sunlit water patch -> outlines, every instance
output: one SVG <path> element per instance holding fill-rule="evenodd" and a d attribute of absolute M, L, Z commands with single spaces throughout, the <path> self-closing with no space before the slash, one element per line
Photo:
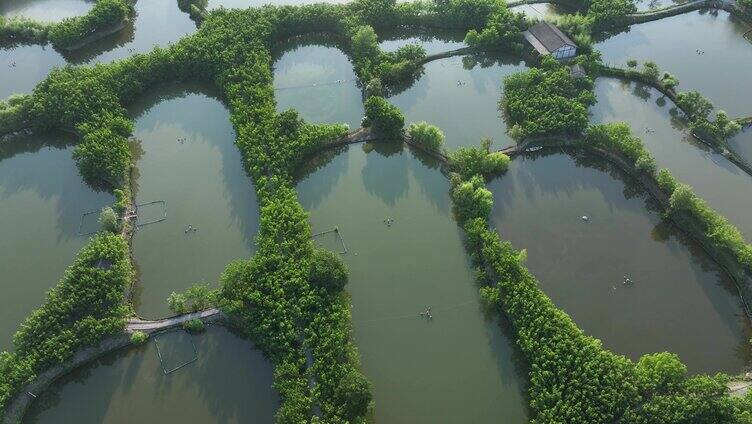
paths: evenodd
<path fill-rule="evenodd" d="M 232 260 L 250 257 L 254 249 L 254 238 L 258 227 L 259 215 L 254 188 L 243 167 L 239 151 L 234 144 L 235 135 L 229 120 L 229 113 L 219 101 L 204 94 L 187 94 L 212 92 L 201 87 L 179 85 L 163 88 L 134 107 L 135 135 L 139 142 L 141 152 L 137 154 L 134 183 L 137 204 L 164 200 L 167 206 L 153 205 L 142 208 L 144 222 L 158 219 L 166 212 L 167 220 L 139 228 L 133 238 L 133 254 L 139 273 L 139 284 L 135 299 L 136 308 L 140 315 L 152 318 L 168 314 L 166 299 L 172 291 L 182 291 L 194 283 L 203 281 L 215 286 L 224 267 Z"/>
<path fill-rule="evenodd" d="M 166 362 L 194 356 L 191 340 L 195 345 L 198 360 L 165 376 L 152 339 L 145 346 L 111 354 L 64 377 L 34 403 L 24 423 L 94 423 L 111 424 L 169 422 L 233 424 L 238 423 L 272 423 L 280 399 L 272 387 L 272 367 L 259 351 L 253 349 L 253 344 L 236 336 L 222 327 L 209 327 L 205 333 L 194 336 L 172 333 L 157 336 L 160 350 Z"/>
<path fill-rule="evenodd" d="M 13 335 L 23 320 L 35 309 L 44 303 L 46 292 L 56 285 L 81 248 L 86 244 L 88 237 L 79 235 L 79 227 L 83 233 L 98 230 L 96 214 L 85 220 L 81 228 L 82 214 L 88 211 L 97 211 L 114 200 L 109 194 L 94 191 L 84 183 L 72 158 L 74 138 L 69 135 L 41 135 L 17 136 L 0 141 L 0 233 L 0 270 L 3 276 L 1 284 L 4 294 L 0 301 L 0 349 L 10 349 Z"/>
<path fill-rule="evenodd" d="M 38 21 L 47 22 L 56 22 L 68 18 L 86 15 L 94 5 L 94 1 L 76 0 L 4 0 L 0 5 L 0 15 L 9 18 L 26 18 Z"/>
<path fill-rule="evenodd" d="M 274 87 L 278 110 L 295 108 L 305 120 L 316 123 L 346 123 L 353 129 L 358 128 L 363 115 L 362 96 L 356 84 L 356 78 L 348 58 L 339 50 L 332 47 L 314 46 L 292 47 L 282 55 L 274 64 Z"/>
<path fill-rule="evenodd" d="M 663 71 L 673 73 L 680 80 L 679 91 L 697 90 L 712 101 L 715 106 L 728 112 L 733 117 L 751 114 L 748 98 L 739 94 L 752 90 L 752 81 L 749 77 L 749 71 L 752 67 L 752 43 L 742 36 L 750 28 L 726 12 L 693 12 L 652 22 L 632 26 L 628 32 L 624 32 L 597 44 L 596 48 L 602 52 L 604 62 L 624 67 L 628 59 L 635 59 L 642 63 L 653 60 Z"/>
<path fill-rule="evenodd" d="M 748 358 L 748 327 L 741 302 L 732 281 L 701 249 L 660 218 L 659 212 L 646 210 L 646 198 L 635 182 L 603 162 L 585 154 L 579 154 L 576 160 L 566 154 L 549 151 L 541 157 L 519 157 L 512 161 L 509 172 L 490 183 L 489 188 L 494 194 L 492 221 L 504 239 L 510 240 L 517 249 L 527 249 L 527 265 L 556 305 L 568 313 L 586 333 L 602 340 L 606 348 L 634 359 L 643 354 L 667 350 L 678 354 L 692 372 L 740 372 Z"/>
<path fill-rule="evenodd" d="M 526 422 L 525 371 L 508 329 L 501 329 L 496 318 L 486 319 L 480 309 L 478 287 L 473 278 L 470 261 L 464 250 L 461 231 L 452 217 L 448 195 L 449 183 L 439 170 L 395 146 L 373 146 L 352 146 L 298 184 L 301 203 L 309 211 L 314 233 L 338 227 L 348 252 L 343 257 L 350 269 L 350 281 L 346 289 L 352 298 L 354 336 L 365 374 L 373 383 L 376 421 L 388 423 Z M 343 246 L 329 236 L 315 238 L 329 249 L 341 251 Z M 429 306 L 433 317 L 431 321 L 420 316 Z"/>

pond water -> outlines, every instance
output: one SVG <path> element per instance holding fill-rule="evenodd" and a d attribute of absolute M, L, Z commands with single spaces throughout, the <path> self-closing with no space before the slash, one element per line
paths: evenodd
<path fill-rule="evenodd" d="M 599 102 L 591 108 L 593 122 L 607 122 L 624 121 L 628 123 L 635 134 L 643 140 L 647 148 L 656 159 L 659 168 L 668 168 L 674 176 L 684 183 L 693 186 L 696 193 L 739 228 L 747 241 L 752 241 L 752 216 L 749 212 L 752 208 L 752 178 L 722 156 L 714 152 L 687 133 L 685 124 L 679 119 L 675 118 L 674 104 L 652 88 L 636 84 L 628 84 L 616 79 L 600 78 L 596 81 L 596 95 Z"/>
<path fill-rule="evenodd" d="M 633 25 L 628 32 L 621 33 L 597 44 L 596 48 L 602 52 L 604 62 L 624 67 L 628 59 L 635 59 L 642 64 L 646 61 L 653 61 L 664 71 L 674 74 L 680 80 L 679 91 L 697 90 L 712 101 L 716 107 L 725 110 L 733 117 L 752 115 L 748 99 L 738 93 L 752 91 L 752 81 L 749 77 L 749 71 L 752 67 L 752 44 L 742 36 L 750 28 L 726 12 L 695 12 L 638 25 Z"/>
<path fill-rule="evenodd" d="M 752 129 L 748 126 L 742 129 L 744 130 L 741 133 L 727 141 L 730 147 L 740 156 L 749 163 L 752 163 Z"/>
<path fill-rule="evenodd" d="M 0 49 L 0 100 L 14 93 L 30 93 L 35 86 L 46 77 L 54 67 L 63 67 L 67 62 L 73 64 L 102 63 L 129 57 L 136 53 L 150 52 L 157 45 L 164 47 L 195 31 L 196 27 L 187 14 L 180 11 L 175 0 L 142 0 L 135 3 L 136 16 L 124 29 L 73 52 L 58 53 L 52 46 L 26 45 Z M 48 7 L 48 3 L 57 5 L 58 1 L 31 2 L 18 0 L 10 4 L 27 5 L 40 13 L 34 18 L 55 20 L 61 17 L 57 7 Z M 63 5 L 76 3 L 90 7 L 90 2 L 66 0 Z M 38 4 L 45 5 L 36 8 Z"/>
<path fill-rule="evenodd" d="M 136 16 L 124 29 L 73 52 L 64 54 L 73 64 L 92 63 L 104 63 L 126 58 L 136 53 L 145 53 L 153 50 L 155 46 L 167 47 L 169 43 L 177 41 L 187 35 L 196 31 L 196 26 L 187 13 L 180 11 L 175 0 L 138 0 L 134 5 Z"/>
<path fill-rule="evenodd" d="M 182 332 L 157 335 L 160 350 L 169 367 L 183 362 L 193 356 L 192 340 L 195 344 L 197 360 L 175 372 L 164 376 L 153 339 L 144 346 L 114 353 L 75 371 L 59 380 L 33 404 L 25 419 L 24 423 L 97 423 L 110 424 L 170 422 L 199 423 L 274 423 L 273 417 L 279 405 L 279 397 L 272 388 L 272 367 L 260 352 L 249 341 L 241 339 L 223 327 L 210 326 L 204 334 L 190 336 Z"/>
<path fill-rule="evenodd" d="M 527 266 L 539 280 L 542 288 L 586 333 L 602 340 L 606 348 L 636 360 L 642 354 L 667 350 L 678 354 L 692 372 L 740 372 L 749 356 L 749 331 L 742 306 L 733 283 L 698 246 L 690 242 L 673 227 L 663 222 L 657 212 L 646 210 L 646 198 L 633 180 L 592 157 L 579 155 L 577 160 L 558 151 L 549 151 L 542 157 L 519 157 L 512 161 L 509 172 L 490 183 L 489 188 L 494 194 L 492 221 L 504 239 L 511 241 L 515 248 L 527 250 Z M 624 275 L 632 280 L 633 284 L 623 284 Z"/>
<path fill-rule="evenodd" d="M 140 315 L 151 318 L 168 315 L 167 298 L 172 291 L 182 291 L 196 282 L 204 281 L 215 287 L 221 273 L 230 261 L 251 256 L 254 250 L 254 238 L 258 228 L 259 214 L 254 188 L 242 165 L 240 154 L 234 143 L 235 135 L 229 120 L 229 113 L 208 87 L 180 84 L 161 88 L 143 99 L 130 110 L 135 120 L 134 136 L 140 141 L 140 153 L 136 162 L 135 190 L 137 204 L 162 200 L 166 202 L 167 220 L 139 228 L 133 238 L 133 254 L 139 273 L 139 283 L 135 299 L 136 309 Z M 142 207 L 139 217 L 144 222 L 162 217 L 166 209 L 161 204 Z M 197 231 L 186 231 L 189 225 Z"/>
<path fill-rule="evenodd" d="M 44 22 L 56 22 L 67 18 L 86 15 L 94 5 L 94 1 L 76 0 L 4 0 L 0 5 L 0 15 L 7 17 L 21 17 Z"/>
<path fill-rule="evenodd" d="M 297 186 L 301 203 L 309 211 L 314 233 L 338 227 L 349 251 L 343 257 L 350 269 L 350 281 L 346 289 L 352 298 L 354 338 L 360 353 L 364 373 L 373 382 L 376 422 L 393 423 L 526 422 L 525 372 L 508 330 L 501 329 L 496 318 L 486 319 L 480 309 L 478 290 L 462 241 L 462 235 L 451 214 L 447 180 L 438 169 L 429 167 L 398 146 L 375 146 L 357 145 L 338 155 L 329 163 L 303 179 Z M 341 251 L 338 242 L 326 236 L 315 238 L 329 249 Z M 418 314 L 430 306 L 434 319 L 428 322 Z M 384 222 L 387 218 L 395 221 L 389 226 Z"/>
<path fill-rule="evenodd" d="M 353 129 L 358 128 L 363 114 L 362 94 L 356 83 L 356 78 L 349 60 L 338 48 L 312 45 L 311 46 L 292 47 L 281 55 L 274 63 L 274 80 L 275 96 L 279 111 L 294 107 L 306 121 L 318 123 L 346 123 Z"/>
<path fill-rule="evenodd" d="M 0 350 L 11 349 L 12 336 L 25 318 L 45 301 L 45 293 L 57 283 L 80 249 L 86 244 L 88 237 L 78 235 L 83 213 L 93 210 L 97 211 L 114 201 L 109 194 L 94 191 L 84 183 L 72 158 L 74 138 L 59 134 L 43 135 L 22 135 L 0 141 L 0 231 L 3 235 L 0 239 L 0 269 L 3 275 L 2 282 L 3 295 L 0 306 Z M 97 230 L 96 214 L 84 222 L 83 232 Z"/>
<path fill-rule="evenodd" d="M 514 57 L 487 57 L 465 56 L 437 60 L 426 64 L 423 76 L 410 87 L 402 92 L 391 97 L 390 101 L 404 112 L 406 123 L 424 121 L 441 128 L 446 137 L 445 145 L 450 152 L 461 146 L 477 146 L 483 137 L 489 137 L 493 140 L 495 148 L 502 148 L 514 143 L 506 132 L 506 126 L 500 115 L 498 108 L 503 77 L 526 69 L 524 63 Z M 451 45 L 441 51 L 457 48 Z"/>

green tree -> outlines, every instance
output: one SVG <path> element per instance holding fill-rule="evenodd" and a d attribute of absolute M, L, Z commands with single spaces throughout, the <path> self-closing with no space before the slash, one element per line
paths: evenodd
<path fill-rule="evenodd" d="M 337 255 L 325 249 L 320 248 L 316 248 L 313 253 L 313 257 L 309 277 L 309 281 L 315 286 L 323 288 L 330 292 L 338 292 L 343 290 L 348 281 L 348 270 L 343 260 Z"/>

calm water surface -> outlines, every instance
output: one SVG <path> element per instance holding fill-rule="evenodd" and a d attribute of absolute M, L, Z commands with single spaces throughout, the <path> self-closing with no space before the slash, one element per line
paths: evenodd
<path fill-rule="evenodd" d="M 725 216 L 740 229 L 746 240 L 752 241 L 752 216 L 749 212 L 752 208 L 752 178 L 719 154 L 715 153 L 689 135 L 683 122 L 676 118 L 673 104 L 654 89 L 642 85 L 628 84 L 615 79 L 601 78 L 596 81 L 596 95 L 599 102 L 591 108 L 593 122 L 605 122 L 624 121 L 628 123 L 636 135 L 642 138 L 647 148 L 655 157 L 659 168 L 667 168 L 682 182 L 693 186 L 697 194 L 703 198 L 715 209 Z"/>
<path fill-rule="evenodd" d="M 63 67 L 66 63 L 79 64 L 103 63 L 129 57 L 136 53 L 150 52 L 156 46 L 166 47 L 170 42 L 174 42 L 196 30 L 196 26 L 187 15 L 179 10 L 174 0 L 140 0 L 135 3 L 136 15 L 124 29 L 73 52 L 58 53 L 51 45 L 42 46 L 34 45 L 0 49 L 0 99 L 16 93 L 29 93 L 55 67 Z M 12 6 L 25 6 L 29 9 L 38 11 L 37 19 L 58 20 L 63 17 L 60 11 L 63 7 L 48 5 L 60 3 L 56 1 L 23 1 L 17 0 L 10 3 L 5 15 L 11 14 Z M 63 5 L 70 3 L 80 5 L 73 10 L 81 10 L 76 16 L 86 12 L 80 9 L 92 7 L 90 2 L 66 0 Z"/>
<path fill-rule="evenodd" d="M 211 326 L 204 334 L 190 336 L 182 332 L 164 334 L 156 337 L 167 367 L 177 366 L 193 356 L 191 337 L 197 350 L 197 361 L 171 374 L 163 375 L 153 339 L 144 346 L 112 354 L 92 364 L 77 370 L 59 381 L 33 404 L 24 423 L 98 423 L 113 424 L 169 422 L 200 423 L 271 423 L 279 403 L 278 395 L 272 388 L 272 368 L 261 353 L 253 348 L 253 344 L 234 335 L 224 328 Z"/>
<path fill-rule="evenodd" d="M 274 63 L 274 87 L 278 110 L 295 108 L 306 121 L 318 123 L 346 123 L 353 129 L 358 128 L 363 114 L 362 95 L 356 84 L 356 77 L 348 58 L 339 50 L 333 47 L 313 46 L 296 47 L 284 53 Z"/>
<path fill-rule="evenodd" d="M 165 200 L 168 220 L 139 228 L 133 239 L 133 255 L 140 274 L 138 291 L 136 295 L 136 308 L 140 315 L 153 318 L 168 314 L 166 299 L 172 291 L 182 291 L 194 283 L 203 281 L 215 286 L 219 276 L 229 262 L 239 258 L 248 258 L 252 255 L 259 219 L 258 207 L 252 182 L 243 169 L 238 149 L 234 145 L 235 135 L 229 120 L 229 113 L 219 101 L 203 93 L 212 93 L 207 87 L 182 85 L 165 87 L 132 109 L 135 120 L 135 137 L 140 140 L 141 155 L 136 162 L 137 174 L 135 181 L 137 203 Z M 155 219 L 165 210 L 157 205 L 144 207 L 140 219 Z M 186 233 L 189 224 L 198 230 Z"/>
<path fill-rule="evenodd" d="M 380 147 L 366 155 L 373 146 L 354 146 L 305 179 L 297 186 L 301 202 L 310 213 L 314 233 L 339 227 L 349 252 L 343 257 L 350 268 L 350 282 L 346 290 L 352 297 L 354 334 L 365 374 L 373 383 L 377 422 L 392 423 L 525 422 L 527 417 L 524 395 L 526 378 L 509 333 L 500 329 L 497 318 L 486 319 L 479 309 L 478 287 L 473 279 L 470 263 L 463 246 L 461 233 L 450 212 L 447 180 L 439 171 L 423 164 L 406 151 L 393 147 Z M 342 250 L 333 238 L 325 236 L 316 239 L 330 249 Z M 429 322 L 419 316 L 430 305 L 434 320 Z M 390 227 L 383 222 L 387 218 L 395 220 Z"/>
<path fill-rule="evenodd" d="M 677 353 L 693 372 L 740 372 L 749 356 L 748 347 L 749 330 L 744 313 L 732 281 L 695 245 L 688 242 L 675 229 L 661 221 L 659 214 L 647 210 L 645 199 L 633 181 L 613 170 L 610 174 L 592 167 L 605 166 L 586 157 L 578 162 L 566 154 L 550 152 L 548 156 L 538 158 L 522 157 L 513 160 L 508 173 L 493 181 L 488 188 L 495 194 L 492 221 L 502 236 L 519 249 L 527 249 L 527 265 L 556 305 L 566 311 L 585 332 L 603 341 L 605 347 L 636 360 L 642 354 L 666 350 Z M 624 275 L 635 281 L 630 285 L 623 285 Z M 581 218 L 584 214 L 590 218 L 586 223 Z"/>
<path fill-rule="evenodd" d="M 725 110 L 734 117 L 752 115 L 752 108 L 747 97 L 739 94 L 752 90 L 752 81 L 749 77 L 749 71 L 752 67 L 752 44 L 742 36 L 750 28 L 725 12 L 711 13 L 691 12 L 691 13 L 633 26 L 629 30 L 597 44 L 596 48 L 602 52 L 604 62 L 625 66 L 628 59 L 637 59 L 640 63 L 653 60 L 662 70 L 676 75 L 680 82 L 678 89 L 682 91 L 697 90 L 712 101 L 716 107 Z M 698 54 L 697 49 L 704 53 Z"/>
<path fill-rule="evenodd" d="M 22 321 L 35 309 L 43 304 L 46 291 L 55 286 L 80 249 L 86 244 L 88 237 L 78 235 L 83 212 L 98 210 L 114 201 L 109 194 L 94 191 L 84 183 L 72 158 L 73 140 L 70 136 L 56 135 L 31 135 L 17 136 L 0 142 L 0 231 L 3 235 L 0 239 L 0 269 L 4 294 L 0 303 L 0 350 L 10 349 L 13 335 Z M 98 226 L 95 215 L 84 221 L 84 232 L 96 230 Z"/>
<path fill-rule="evenodd" d="M 22 17 L 38 21 L 55 22 L 60 21 L 66 18 L 86 15 L 94 5 L 95 1 L 75 0 L 4 0 L 0 5 L 0 15 L 7 17 Z"/>
<path fill-rule="evenodd" d="M 497 148 L 513 144 L 498 110 L 498 102 L 501 97 L 501 87 L 504 77 L 526 69 L 523 63 L 516 59 L 510 58 L 484 59 L 488 62 L 478 62 L 472 57 L 455 57 L 431 62 L 426 65 L 424 75 L 410 88 L 390 98 L 391 102 L 402 110 L 405 115 L 406 123 L 425 121 L 441 128 L 446 137 L 445 145 L 450 151 L 462 146 L 477 146 L 483 137 L 490 137 Z"/>

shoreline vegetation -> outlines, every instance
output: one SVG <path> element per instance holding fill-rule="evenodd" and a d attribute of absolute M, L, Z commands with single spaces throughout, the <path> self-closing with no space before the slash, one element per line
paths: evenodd
<path fill-rule="evenodd" d="M 588 336 L 544 294 L 524 264 L 524 252 L 517 252 L 488 225 L 493 198 L 485 182 L 506 172 L 511 157 L 535 143 L 562 138 L 610 160 L 638 178 L 666 209 L 666 214 L 689 233 L 740 283 L 742 298 L 748 293 L 752 250 L 733 226 L 664 170 L 657 173 L 654 160 L 625 124 L 590 125 L 586 109 L 595 102 L 592 79 L 603 71 L 645 78 L 605 68 L 592 48 L 592 36 L 628 26 L 638 14 L 633 0 L 571 0 L 578 13 L 562 18 L 560 25 L 583 49 L 577 59 L 589 76 L 575 80 L 567 67 L 547 57 L 538 58 L 524 45 L 521 33 L 531 23 L 502 0 L 439 0 L 404 3 L 387 0 L 356 0 L 347 4 L 319 4 L 205 12 L 205 3 L 181 0 L 179 6 L 200 24 L 197 32 L 163 48 L 106 65 L 56 69 L 28 95 L 11 97 L 0 104 L 0 135 L 24 130 L 67 129 L 81 138 L 73 156 L 86 182 L 116 194 L 120 227 L 98 233 L 81 252 L 42 306 L 28 318 L 14 338 L 15 351 L 0 353 L 0 410 L 5 422 L 17 422 L 30 402 L 24 388 L 43 388 L 72 366 L 107 349 L 147 341 L 150 329 L 140 328 L 125 336 L 131 310 L 128 300 L 134 272 L 129 247 L 133 159 L 127 143 L 134 126 L 123 108 L 152 88 L 169 81 L 207 81 L 216 85 L 229 108 L 245 170 L 251 176 L 260 206 L 261 219 L 255 256 L 228 264 L 211 300 L 235 327 L 261 349 L 274 368 L 274 387 L 283 399 L 275 419 L 280 423 L 320 422 L 365 424 L 373 414 L 372 386 L 361 370 L 359 354 L 352 338 L 351 312 L 346 292 L 347 270 L 340 257 L 314 247 L 307 215 L 297 197 L 294 177 L 307 158 L 323 149 L 360 142 L 399 139 L 439 161 L 451 183 L 451 200 L 475 264 L 482 300 L 492 310 L 505 314 L 513 324 L 515 339 L 530 366 L 529 401 L 534 423 L 651 422 L 687 422 L 742 423 L 752 421 L 752 397 L 731 398 L 728 387 L 729 376 L 690 376 L 677 356 L 667 352 L 645 355 L 637 363 L 603 348 L 600 341 Z M 428 31 L 452 29 L 464 32 L 467 49 L 445 55 L 500 50 L 531 58 L 532 69 L 507 77 L 499 106 L 518 145 L 500 152 L 491 151 L 489 139 L 477 147 L 445 152 L 441 130 L 425 122 L 405 127 L 404 115 L 386 99 L 408 87 L 422 75 L 422 64 L 443 54 L 428 56 L 422 46 L 412 43 L 392 52 L 383 52 L 378 43 L 380 34 L 397 29 Z M 365 102 L 364 128 L 351 132 L 344 124 L 307 124 L 293 109 L 277 113 L 272 82 L 272 47 L 296 36 L 328 33 L 351 59 Z M 57 48 L 76 46 L 93 32 L 116 28 L 133 10 L 124 0 L 99 0 L 90 14 L 48 26 L 21 20 L 0 20 L 0 39 L 12 42 L 52 42 Z M 711 122 L 712 107 L 700 95 L 674 96 L 696 131 L 726 137 L 731 131 L 719 112 Z M 195 330 L 204 324 L 191 318 L 180 324 Z M 651 79 L 668 91 L 670 78 Z M 733 5 L 735 9 L 750 10 L 749 0 Z M 704 0 L 706 6 L 730 3 Z"/>
<path fill-rule="evenodd" d="M 27 44 L 44 44 L 51 43 L 55 48 L 68 51 L 77 50 L 88 44 L 119 31 L 124 28 L 127 21 L 134 13 L 133 4 L 128 0 L 97 0 L 93 8 L 85 15 L 71 18 L 67 18 L 55 23 L 44 23 L 25 18 L 5 18 L 0 16 L 0 44 L 8 45 Z"/>

